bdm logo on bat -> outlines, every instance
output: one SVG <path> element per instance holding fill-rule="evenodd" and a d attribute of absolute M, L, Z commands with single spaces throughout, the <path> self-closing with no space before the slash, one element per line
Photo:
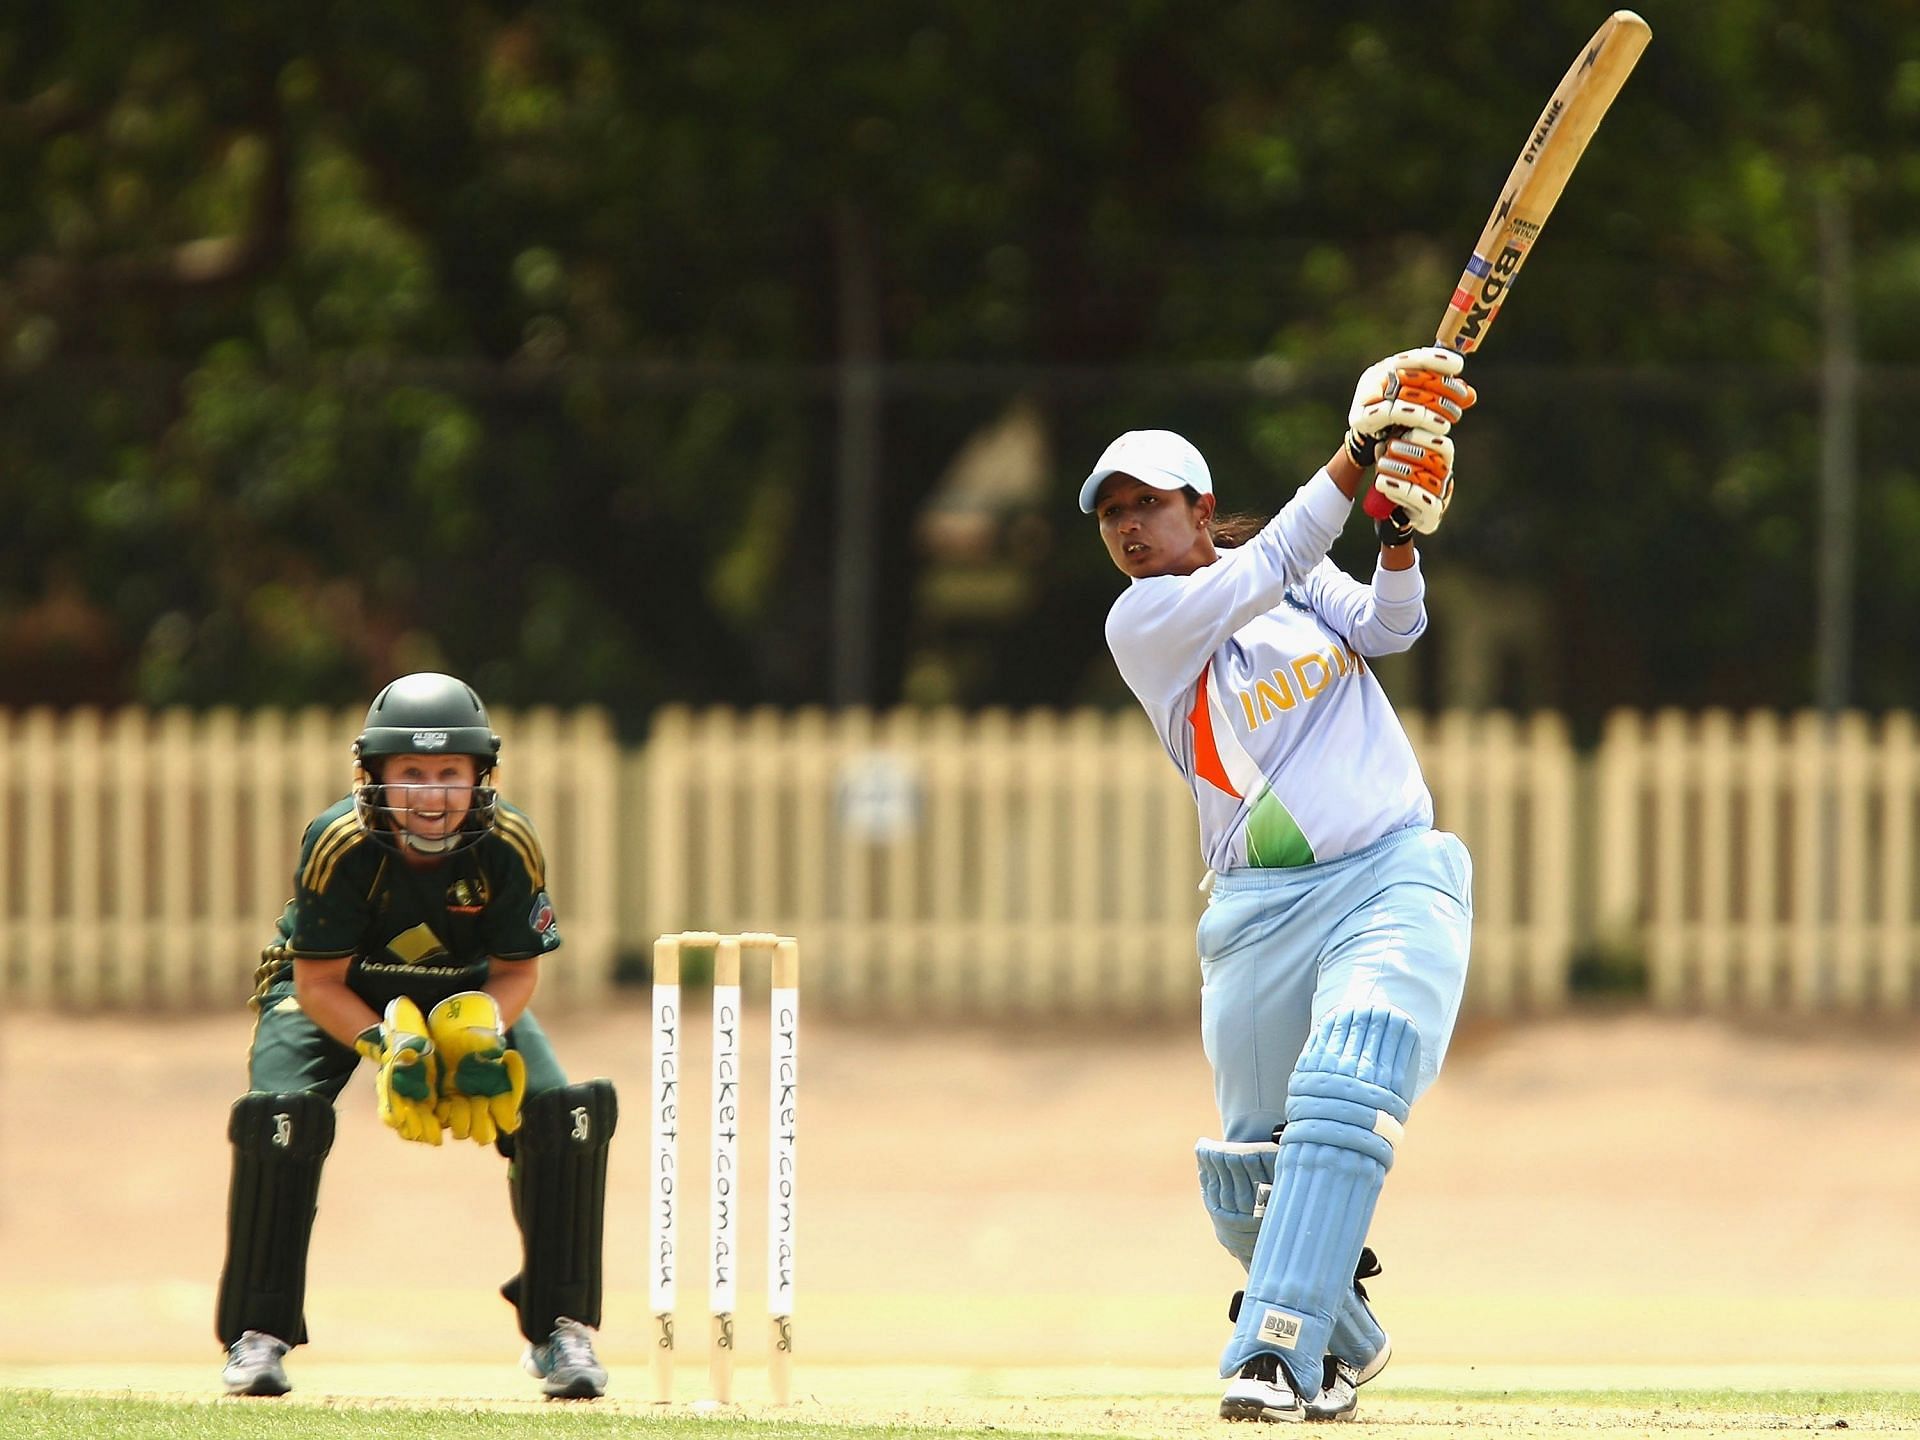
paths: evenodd
<path fill-rule="evenodd" d="M 1508 243 L 1489 268 L 1479 287 L 1473 304 L 1462 323 L 1454 346 L 1463 353 L 1471 348 L 1486 327 L 1527 253 L 1525 244 Z"/>
<path fill-rule="evenodd" d="M 1285 1350 L 1294 1350 L 1300 1336 L 1302 1320 L 1298 1317 L 1274 1308 L 1267 1308 L 1263 1315 L 1257 1332 L 1260 1339 L 1274 1344 Z"/>

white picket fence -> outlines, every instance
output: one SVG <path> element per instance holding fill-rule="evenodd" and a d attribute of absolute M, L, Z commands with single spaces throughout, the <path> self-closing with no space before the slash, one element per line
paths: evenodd
<path fill-rule="evenodd" d="M 677 710 L 660 714 L 641 758 L 645 801 L 628 812 L 641 823 L 647 880 L 632 920 L 668 929 L 744 927 L 749 919 L 804 939 L 808 993 L 832 1008 L 932 1014 L 1163 1013 L 1191 1008 L 1198 986 L 1193 941 L 1201 873 L 1193 806 L 1144 720 L 1134 715 L 960 712 L 693 714 Z"/>
<path fill-rule="evenodd" d="M 349 790 L 350 746 L 365 712 L 128 711 L 0 714 L 0 997 L 13 1004 L 184 1008 L 238 1003 L 251 993 L 254 968 L 287 899 L 304 824 Z M 613 849 L 619 752 L 603 713 L 495 715 L 513 737 L 506 792 L 533 814 L 554 872 L 565 876 L 576 907 L 563 915 L 567 963 L 551 966 L 542 980 L 546 997 L 563 1001 L 599 994 L 612 978 L 617 857 Z"/>
<path fill-rule="evenodd" d="M 1596 755 L 1596 930 L 1603 943 L 1639 948 L 1647 960 L 1651 998 L 1663 1008 L 1906 1011 L 1915 1003 L 1920 923 L 1915 909 L 1920 745 L 1912 715 L 1894 712 L 1874 722 L 1860 715 L 1684 713 L 1664 710 L 1650 717 L 1626 712 L 1613 716 Z"/>
<path fill-rule="evenodd" d="M 1192 804 L 1144 720 L 1134 712 L 661 711 L 644 745 L 622 748 L 602 711 L 496 713 L 506 744 L 501 788 L 540 828 L 566 945 L 544 970 L 542 1004 L 590 1003 L 640 966 L 659 932 L 774 929 L 803 938 L 809 1003 L 834 1012 L 938 1016 L 1185 1016 L 1198 1006 L 1192 931 L 1204 902 Z M 1463 835 L 1475 857 L 1476 921 L 1468 1007 L 1489 1014 L 1551 1010 L 1565 1003 L 1573 957 L 1595 944 L 1642 955 L 1657 1005 L 1709 1009 L 1913 1007 L 1920 929 L 1914 906 L 1919 745 L 1911 717 L 1617 715 L 1592 755 L 1577 754 L 1559 717 L 1493 713 L 1407 717 L 1443 825 Z M 302 825 L 345 792 L 359 712 L 0 712 L 0 1001 L 27 1006 L 191 1008 L 239 1003 L 288 891 Z"/>
<path fill-rule="evenodd" d="M 637 767 L 628 823 L 642 826 L 647 879 L 625 913 L 633 926 L 735 929 L 761 923 L 807 939 L 810 984 L 833 1008 L 929 1013 L 1157 1015 L 1195 1011 L 1199 996 L 1193 932 L 1204 903 L 1194 804 L 1147 722 L 1135 712 L 839 713 L 662 712 Z M 1557 717 L 1457 716 L 1408 725 L 1446 822 L 1474 847 L 1478 893 L 1471 1003 L 1497 1012 L 1562 1002 L 1571 937 L 1573 751 Z"/>

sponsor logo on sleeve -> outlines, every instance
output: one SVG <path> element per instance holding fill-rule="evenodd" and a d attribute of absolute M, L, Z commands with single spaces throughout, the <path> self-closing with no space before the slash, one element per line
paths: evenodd
<path fill-rule="evenodd" d="M 536 894 L 528 919 L 529 926 L 539 938 L 543 950 L 551 950 L 560 943 L 556 914 L 548 896 L 544 890 Z"/>

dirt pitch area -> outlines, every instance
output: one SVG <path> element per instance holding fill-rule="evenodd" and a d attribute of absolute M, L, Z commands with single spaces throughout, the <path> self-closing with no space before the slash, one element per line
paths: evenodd
<path fill-rule="evenodd" d="M 1397 1357 L 1369 1399 L 1377 1422 L 1479 1428 L 1474 1392 L 1517 1395 L 1560 1388 L 1920 1388 L 1920 1025 L 1811 1022 L 1763 1026 L 1633 1014 L 1468 1028 L 1413 1120 L 1372 1236 L 1388 1268 L 1373 1289 Z M 1198 1202 L 1190 1146 L 1215 1126 L 1206 1069 L 1193 1028 L 906 1028 L 813 1021 L 803 1027 L 796 1384 L 808 1418 L 1171 1434 L 1210 1423 L 1211 1375 L 1238 1269 L 1215 1245 Z M 0 1383 L 210 1394 L 217 1360 L 209 1322 L 224 1224 L 225 1109 L 240 1086 L 248 1018 L 234 1015 L 145 1021 L 10 1014 L 0 1030 Z M 491 1291 L 515 1267 L 515 1241 L 498 1157 L 472 1146 L 408 1147 L 378 1126 L 364 1075 L 348 1090 L 321 1200 L 308 1305 L 313 1344 L 293 1357 L 302 1397 L 443 1396 L 509 1405 L 529 1394 L 510 1313 Z M 546 1017 L 572 1072 L 614 1076 L 627 1107 L 613 1153 L 603 1345 L 615 1405 L 646 1409 L 644 1005 L 629 1000 L 607 1011 Z M 749 1053 L 740 1397 L 761 1413 L 764 1077 Z M 680 1400 L 704 1393 L 704 1125 L 685 1125 Z M 111 1336 L 112 1372 L 73 1364 L 73 1335 Z M 1499 1428 L 1566 1428 L 1547 1402 L 1505 1411 Z M 1664 1424 L 1636 1401 L 1620 1424 L 1701 1430 L 1671 1409 Z M 704 1029 L 693 1014 L 685 1064 L 703 1079 Z M 1722 1415 L 1710 1433 L 1743 1434 L 1743 1419 Z"/>

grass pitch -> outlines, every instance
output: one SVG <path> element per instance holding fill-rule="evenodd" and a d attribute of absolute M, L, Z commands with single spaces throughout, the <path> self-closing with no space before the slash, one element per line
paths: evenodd
<path fill-rule="evenodd" d="M 947 1440 L 1006 1440 L 1006 1436 L 1137 1437 L 1251 1436 L 1215 1417 L 1217 1386 L 1201 1377 L 1109 1368 L 1090 1370 L 910 1371 L 850 1367 L 814 1377 L 814 1393 L 781 1410 L 754 1403 L 727 1406 L 657 1405 L 616 1395 L 594 1403 L 549 1403 L 520 1392 L 454 1399 L 380 1394 L 380 1372 L 336 1389 L 307 1386 L 278 1401 L 213 1398 L 210 1369 L 177 1377 L 190 1391 L 106 1391 L 19 1384 L 19 1372 L 0 1372 L 0 1437 L 57 1437 L 61 1440 L 296 1440 L 485 1440 L 485 1436 L 652 1436 L 715 1440 L 860 1440 L 928 1435 Z M 1431 1440 L 1436 1430 L 1462 1435 L 1686 1435 L 1718 1440 L 1779 1435 L 1781 1431 L 1920 1432 L 1920 1386 L 1870 1373 L 1855 1378 L 1861 1383 L 1808 1388 L 1700 1387 L 1714 1372 L 1696 1371 L 1693 1389 L 1669 1371 L 1644 1372 L 1654 1383 L 1633 1389 L 1634 1372 L 1624 1367 L 1595 1388 L 1529 1388 L 1524 1376 L 1513 1387 L 1490 1386 L 1464 1368 L 1434 1385 L 1433 1367 L 1424 1367 L 1417 1386 L 1363 1390 L 1361 1416 L 1367 1437 Z M 459 1394 L 461 1366 L 425 1376 Z"/>

